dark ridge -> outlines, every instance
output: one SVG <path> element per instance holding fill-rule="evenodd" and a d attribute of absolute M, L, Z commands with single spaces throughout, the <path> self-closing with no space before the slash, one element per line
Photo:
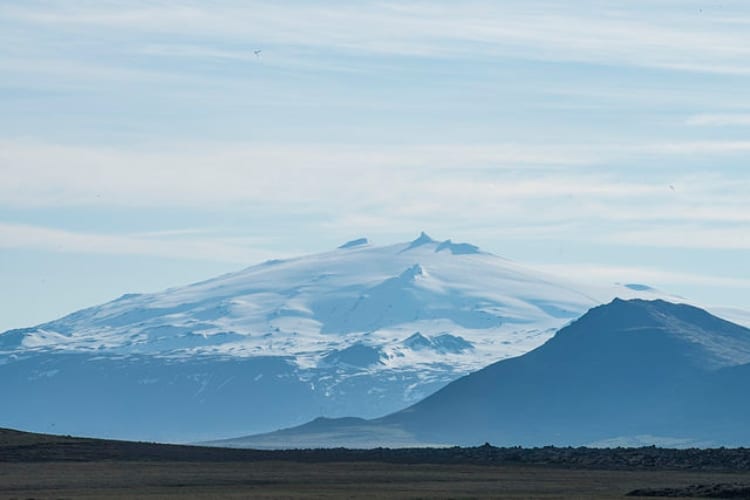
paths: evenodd
<path fill-rule="evenodd" d="M 459 353 L 474 348 L 474 344 L 460 336 L 456 336 L 446 333 L 441 334 L 431 338 L 426 337 L 419 332 L 415 333 L 403 341 L 402 344 L 409 349 L 416 351 L 427 349 L 443 353 Z"/>
<path fill-rule="evenodd" d="M 736 446 L 750 444 L 750 427 L 746 424 L 750 401 L 746 396 L 750 373 L 750 329 L 720 319 L 699 308 L 657 300 L 652 301 L 615 299 L 609 304 L 596 307 L 558 332 L 542 346 L 519 357 L 502 360 L 453 382 L 408 408 L 372 421 L 374 426 L 391 425 L 409 432 L 418 442 L 466 445 L 489 441 L 504 445 L 543 446 L 548 444 L 576 446 L 599 442 L 615 436 L 636 436 L 687 437 L 689 442 Z"/>
<path fill-rule="evenodd" d="M 340 249 L 347 249 L 361 246 L 366 245 L 370 242 L 367 238 L 358 238 L 360 239 L 356 239 L 349 241 L 338 247 Z"/>
<path fill-rule="evenodd" d="M 419 237 L 412 241 L 403 251 L 406 251 L 427 244 L 436 242 L 433 239 L 423 231 L 421 232 Z"/>
<path fill-rule="evenodd" d="M 342 363 L 347 364 L 352 366 L 365 367 L 378 364 L 382 364 L 382 359 L 384 355 L 380 349 L 365 345 L 360 343 L 356 343 L 342 350 L 335 350 L 324 356 L 323 361 L 329 364 L 336 365 Z"/>
<path fill-rule="evenodd" d="M 750 448 L 689 449 L 668 449 L 652 447 L 636 448 L 577 448 L 545 447 L 541 448 L 495 447 L 488 444 L 476 447 L 377 449 L 363 450 L 339 448 L 333 449 L 275 450 L 232 449 L 211 447 L 105 440 L 29 433 L 0 428 L 0 463 L 21 462 L 86 462 L 106 460 L 135 461 L 230 462 L 263 461 L 293 461 L 311 463 L 338 462 L 375 462 L 407 464 L 541 465 L 590 469 L 724 471 L 733 472 L 750 471 Z"/>
<path fill-rule="evenodd" d="M 0 333 L 0 351 L 5 350 L 14 350 L 20 347 L 27 334 L 37 331 L 37 328 L 25 328 L 21 329 L 15 329 Z"/>
<path fill-rule="evenodd" d="M 652 291 L 655 289 L 654 288 L 647 285 L 635 283 L 624 284 L 625 287 L 635 291 Z"/>
<path fill-rule="evenodd" d="M 468 243 L 453 243 L 450 239 L 441 243 L 436 247 L 435 252 L 439 252 L 444 250 L 448 250 L 455 255 L 476 254 L 480 252 L 479 247 Z"/>

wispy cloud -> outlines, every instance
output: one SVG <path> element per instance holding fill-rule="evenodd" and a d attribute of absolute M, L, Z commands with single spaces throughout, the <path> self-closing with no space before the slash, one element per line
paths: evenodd
<path fill-rule="evenodd" d="M 540 60 L 577 61 L 705 72 L 733 73 L 750 71 L 747 31 L 735 21 L 748 18 L 737 11 L 732 23 L 727 22 L 726 9 L 699 9 L 703 4 L 684 1 L 678 14 L 666 5 L 640 1 L 627 3 L 602 2 L 583 8 L 571 3 L 562 5 L 545 2 L 504 2 L 500 4 L 473 2 L 420 2 L 407 4 L 375 2 L 362 2 L 355 5 L 338 3 L 238 2 L 211 3 L 131 2 L 124 4 L 81 1 L 62 4 L 5 5 L 0 12 L 7 19 L 68 29 L 83 27 L 120 32 L 165 33 L 194 40 L 199 37 L 248 42 L 256 45 L 308 47 L 316 50 L 438 58 L 473 57 L 522 57 Z M 192 53 L 201 57 L 212 54 L 210 45 Z M 185 46 L 196 48 L 193 41 Z"/>
<path fill-rule="evenodd" d="M 146 234 L 110 234 L 70 231 L 41 226 L 5 223 L 0 222 L 0 248 L 14 248 L 44 250 L 53 252 L 68 253 L 123 255 L 133 255 L 228 262 L 245 264 L 270 258 L 279 258 L 279 252 L 272 252 L 262 249 L 266 241 L 247 238 L 207 237 L 199 237 L 192 231 L 165 232 Z"/>
<path fill-rule="evenodd" d="M 604 237 L 609 243 L 625 244 L 639 246 L 649 246 L 670 248 L 695 249 L 721 249 L 744 250 L 750 249 L 750 224 L 745 223 L 724 227 L 717 227 L 698 225 L 685 225 L 675 224 L 667 226 L 653 225 L 649 227 L 635 230 L 617 231 Z"/>
<path fill-rule="evenodd" d="M 189 145 L 160 152 L 52 145 L 26 141 L 0 141 L 0 170 L 4 178 L 0 190 L 0 203 L 19 206 L 82 204 L 141 206 L 182 205 L 203 206 L 207 203 L 307 203 L 315 201 L 358 200 L 362 203 L 381 201 L 389 192 L 423 190 L 425 182 L 439 195 L 440 184 L 429 179 L 466 175 L 465 170 L 500 170 L 550 168 L 567 165 L 586 164 L 590 158 L 566 147 L 504 145 L 480 146 L 463 145 L 381 146 L 286 144 L 245 145 L 217 144 Z M 544 195 L 541 185 L 529 184 L 516 192 L 529 195 Z M 493 194 L 514 193 L 512 189 L 498 185 L 493 188 Z M 597 189 L 583 185 L 574 189 Z"/>
<path fill-rule="evenodd" d="M 0 170 L 4 178 L 0 188 L 0 204 L 50 205 L 76 203 L 148 205 L 201 203 L 213 198 L 227 202 L 314 199 L 317 188 L 323 197 L 332 194 L 324 189 L 329 185 L 341 196 L 340 184 L 349 184 L 355 192 L 359 185 L 374 182 L 373 186 L 399 179 L 419 184 L 402 183 L 404 189 L 412 191 L 417 187 L 439 196 L 459 195 L 464 192 L 474 197 L 536 198 L 562 195 L 625 196 L 661 195 L 669 185 L 625 179 L 632 160 L 701 153 L 714 155 L 743 153 L 750 150 L 750 141 L 707 141 L 636 145 L 503 143 L 491 144 L 415 144 L 399 145 L 365 144 L 260 143 L 202 142 L 163 144 L 158 149 L 137 147 L 74 146 L 27 140 L 0 140 Z M 718 171 L 695 178 L 679 164 L 670 163 L 660 166 L 661 178 L 669 178 L 681 189 L 689 188 L 693 196 L 711 186 L 726 189 L 743 182 Z M 708 186 L 700 186 L 713 176 Z M 119 199 L 118 194 L 130 195 Z"/>
<path fill-rule="evenodd" d="M 738 140 L 740 141 L 686 141 L 660 144 L 652 146 L 645 148 L 650 150 L 655 153 L 687 155 L 700 154 L 733 154 L 742 153 L 750 151 L 750 141 Z"/>
<path fill-rule="evenodd" d="M 733 114 L 728 113 L 724 114 L 699 114 L 689 117 L 686 123 L 693 126 L 750 126 L 750 114 Z"/>
<path fill-rule="evenodd" d="M 724 171 L 701 172 L 683 171 L 681 165 L 644 177 L 632 174 L 627 155 L 670 155 L 692 149 L 718 154 L 724 149 L 691 144 L 674 149 L 672 145 L 631 148 L 597 146 L 588 152 L 584 146 L 488 145 L 412 145 L 408 146 L 196 143 L 157 152 L 133 148 L 73 147 L 25 141 L 0 141 L 0 206 L 15 207 L 178 207 L 233 210 L 243 207 L 291 219 L 304 212 L 320 224 L 357 232 L 399 226 L 407 230 L 429 226 L 435 220 L 454 228 L 467 227 L 466 214 L 472 214 L 470 227 L 497 227 L 507 237 L 536 237 L 517 227 L 537 228 L 540 234 L 552 235 L 551 226 L 569 227 L 574 220 L 580 237 L 591 238 L 591 231 L 620 242 L 665 246 L 665 232 L 642 233 L 644 228 L 654 224 L 682 229 L 688 224 L 731 225 L 731 238 L 712 238 L 713 247 L 737 248 L 738 232 L 750 221 L 750 179 Z M 594 160 L 605 163 L 616 157 L 623 166 L 601 168 Z"/>
<path fill-rule="evenodd" d="M 533 266 L 561 276 L 601 283 L 616 283 L 629 284 L 633 283 L 667 287 L 671 285 L 700 285 L 746 289 L 750 289 L 750 279 L 697 273 L 673 271 L 644 266 L 623 266 L 599 264 L 555 264 L 541 263 Z"/>

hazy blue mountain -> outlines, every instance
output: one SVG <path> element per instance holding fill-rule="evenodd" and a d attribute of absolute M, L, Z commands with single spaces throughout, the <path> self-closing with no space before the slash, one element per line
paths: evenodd
<path fill-rule="evenodd" d="M 487 441 L 497 445 L 578 445 L 591 444 L 750 445 L 750 398 L 746 397 L 750 383 L 750 329 L 722 320 L 697 307 L 658 300 L 653 301 L 616 299 L 609 304 L 596 307 L 560 331 L 544 345 L 520 357 L 500 361 L 456 381 L 409 408 L 378 419 L 358 422 L 327 420 L 276 433 L 237 440 L 230 444 L 249 446 L 315 446 L 320 445 L 375 446 L 395 442 L 417 444 L 480 444 Z"/>
<path fill-rule="evenodd" d="M 49 323 L 0 334 L 0 392 L 7 410 L 0 412 L 0 425 L 28 430 L 135 439 L 190 441 L 272 430 L 305 422 L 319 416 L 372 418 L 405 408 L 460 377 L 499 360 L 523 354 L 545 342 L 560 327 L 597 305 L 618 297 L 666 297 L 650 287 L 638 290 L 624 285 L 591 286 L 542 273 L 464 243 L 437 242 L 424 233 L 412 242 L 376 247 L 363 237 L 326 253 L 264 263 L 199 283 L 148 294 L 127 294 L 108 303 L 81 310 Z"/>

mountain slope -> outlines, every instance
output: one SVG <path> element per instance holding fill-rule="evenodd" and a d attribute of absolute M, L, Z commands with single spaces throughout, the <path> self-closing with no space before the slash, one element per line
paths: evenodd
<path fill-rule="evenodd" d="M 718 318 L 692 306 L 661 301 L 618 300 L 595 308 L 562 330 L 542 346 L 522 356 L 504 360 L 462 378 L 407 409 L 379 419 L 358 423 L 358 428 L 369 428 L 368 442 L 377 443 L 373 437 L 379 428 L 410 437 L 413 443 L 474 444 L 487 441 L 501 445 L 579 445 L 599 442 L 622 443 L 639 441 L 643 443 L 750 445 L 750 429 L 747 425 L 750 401 L 746 394 L 750 381 L 750 330 Z M 305 426 L 270 435 L 247 438 L 228 445 L 293 446 L 298 442 L 313 445 Z M 326 433 L 329 445 L 344 445 L 352 430 L 330 421 Z"/>
<path fill-rule="evenodd" d="M 0 335 L 0 391 L 8 395 L 8 411 L 0 416 L 0 424 L 38 431 L 137 439 L 198 440 L 261 431 L 302 423 L 320 415 L 372 417 L 392 412 L 415 402 L 461 376 L 496 361 L 528 352 L 548 339 L 555 330 L 593 306 L 618 297 L 660 297 L 664 294 L 647 287 L 582 285 L 540 273 L 466 243 L 436 242 L 424 233 L 411 242 L 379 247 L 359 238 L 331 252 L 285 260 L 270 261 L 200 283 L 149 294 L 131 294 L 36 327 L 10 331 Z M 95 404 L 96 412 L 76 411 Z M 123 408 L 139 418 L 125 418 Z"/>

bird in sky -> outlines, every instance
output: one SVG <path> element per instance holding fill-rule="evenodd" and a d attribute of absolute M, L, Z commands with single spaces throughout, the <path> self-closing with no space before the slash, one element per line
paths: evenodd
<path fill-rule="evenodd" d="M 262 50 L 260 49 L 256 50 L 254 50 L 254 54 L 255 54 L 257 58 L 259 58 L 261 53 L 262 53 Z"/>

